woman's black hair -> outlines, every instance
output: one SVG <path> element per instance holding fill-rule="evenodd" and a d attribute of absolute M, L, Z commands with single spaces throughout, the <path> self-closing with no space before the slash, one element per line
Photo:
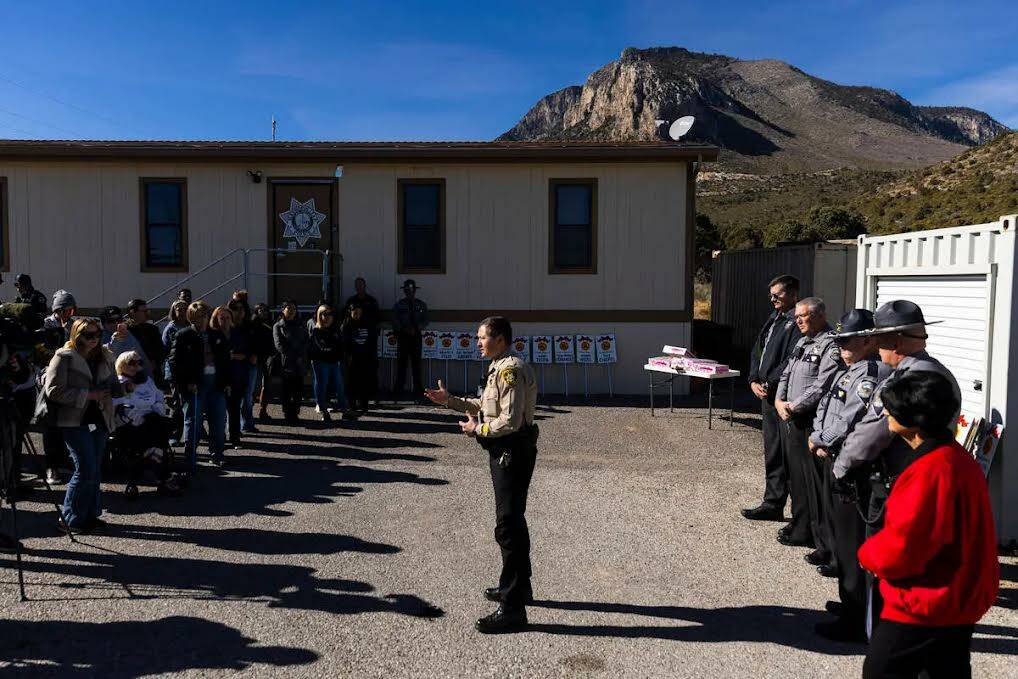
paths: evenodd
<path fill-rule="evenodd" d="M 928 371 L 910 371 L 897 378 L 888 382 L 880 391 L 883 408 L 903 426 L 917 428 L 924 438 L 952 438 L 955 423 L 954 418 L 959 408 L 960 404 L 950 381 L 940 373 Z"/>
<path fill-rule="evenodd" d="M 486 329 L 491 336 L 500 336 L 504 338 L 507 344 L 512 343 L 513 339 L 511 324 L 509 320 L 503 316 L 491 316 L 484 319 L 481 323 Z"/>

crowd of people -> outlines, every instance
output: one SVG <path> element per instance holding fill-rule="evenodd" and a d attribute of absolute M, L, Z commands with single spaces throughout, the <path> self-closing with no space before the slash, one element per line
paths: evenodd
<path fill-rule="evenodd" d="M 857 308 L 845 314 L 833 330 L 827 321 L 825 304 L 820 297 L 799 298 L 799 280 L 786 274 L 770 281 L 769 296 L 773 309 L 754 346 L 748 377 L 751 389 L 761 403 L 766 483 L 762 503 L 741 513 L 750 520 L 785 521 L 784 508 L 790 497 L 791 519 L 776 534 L 781 545 L 811 548 L 804 557 L 822 576 L 838 578 L 839 600 L 824 604 L 833 619 L 817 624 L 816 633 L 833 641 L 869 643 L 863 676 L 971 677 L 969 658 L 974 625 L 994 604 L 999 584 L 996 537 L 986 480 L 974 457 L 954 440 L 954 431 L 961 405 L 960 389 L 950 370 L 926 351 L 928 323 L 917 305 L 904 299 L 886 303 L 874 312 Z"/>
<path fill-rule="evenodd" d="M 18 298 L 0 306 L 0 316 L 18 328 L 19 341 L 3 341 L 3 400 L 15 425 L 11 464 L 4 477 L 16 494 L 30 491 L 31 485 L 21 481 L 23 451 L 31 425 L 42 430 L 44 469 L 39 470 L 50 486 L 63 483 L 70 468 L 59 524 L 64 531 L 89 532 L 103 527 L 100 479 L 104 464 L 115 464 L 126 477 L 127 497 L 137 497 L 139 484 L 148 479 L 162 495 L 181 495 L 198 469 L 198 445 L 204 440 L 212 466 L 228 465 L 227 449 L 242 448 L 245 435 L 259 431 L 256 425 L 273 420 L 267 405 L 278 398 L 285 426 L 300 426 L 306 378 L 309 374 L 317 417 L 329 424 L 336 417 L 353 420 L 367 412 L 377 392 L 379 306 L 361 277 L 355 283 L 356 292 L 340 307 L 322 300 L 305 320 L 293 300 L 284 300 L 276 316 L 264 302 L 251 307 L 246 290 L 235 290 L 225 304 L 214 306 L 205 300 L 193 300 L 190 290 L 181 288 L 165 319 L 151 319 L 145 299 L 131 299 L 124 309 L 107 305 L 96 317 L 80 314 L 73 293 L 58 289 L 50 304 L 25 273 L 17 276 Z"/>

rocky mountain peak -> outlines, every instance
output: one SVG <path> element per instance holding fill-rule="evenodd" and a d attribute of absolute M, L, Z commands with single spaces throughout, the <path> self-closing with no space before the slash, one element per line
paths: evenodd
<path fill-rule="evenodd" d="M 746 61 L 722 55 L 693 52 L 681 47 L 629 48 L 613 61 L 591 74 L 583 85 L 564 88 L 541 99 L 514 127 L 498 138 L 507 140 L 582 139 L 609 141 L 653 140 L 662 137 L 668 127 L 655 122 L 692 114 L 697 120 L 687 139 L 715 144 L 723 148 L 721 167 L 764 173 L 849 167 L 880 169 L 911 168 L 942 161 L 1004 132 L 1007 128 L 980 111 L 958 107 L 916 107 L 895 92 L 871 87 L 845 86 L 815 77 L 777 59 Z"/>

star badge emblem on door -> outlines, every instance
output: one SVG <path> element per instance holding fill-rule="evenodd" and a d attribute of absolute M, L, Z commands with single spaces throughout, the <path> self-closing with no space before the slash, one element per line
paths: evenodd
<path fill-rule="evenodd" d="M 283 238 L 292 238 L 296 240 L 301 248 L 312 238 L 321 239 L 320 225 L 327 215 L 316 210 L 314 197 L 302 203 L 291 196 L 289 210 L 278 215 L 286 227 L 283 234 Z"/>

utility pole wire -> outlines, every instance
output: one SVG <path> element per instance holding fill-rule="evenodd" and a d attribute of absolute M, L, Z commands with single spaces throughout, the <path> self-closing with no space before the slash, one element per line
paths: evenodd
<path fill-rule="evenodd" d="M 0 113 L 1 113 L 15 117 L 37 124 L 52 128 L 64 132 L 74 136 L 78 136 L 76 132 L 60 126 L 27 116 L 0 107 Z"/>
<path fill-rule="evenodd" d="M 53 96 L 29 87 L 0 73 L 0 81 L 6 82 L 30 93 L 43 97 L 61 105 L 77 110 L 100 119 L 119 128 L 126 127 L 121 123 L 110 118 L 104 115 L 58 98 Z"/>

